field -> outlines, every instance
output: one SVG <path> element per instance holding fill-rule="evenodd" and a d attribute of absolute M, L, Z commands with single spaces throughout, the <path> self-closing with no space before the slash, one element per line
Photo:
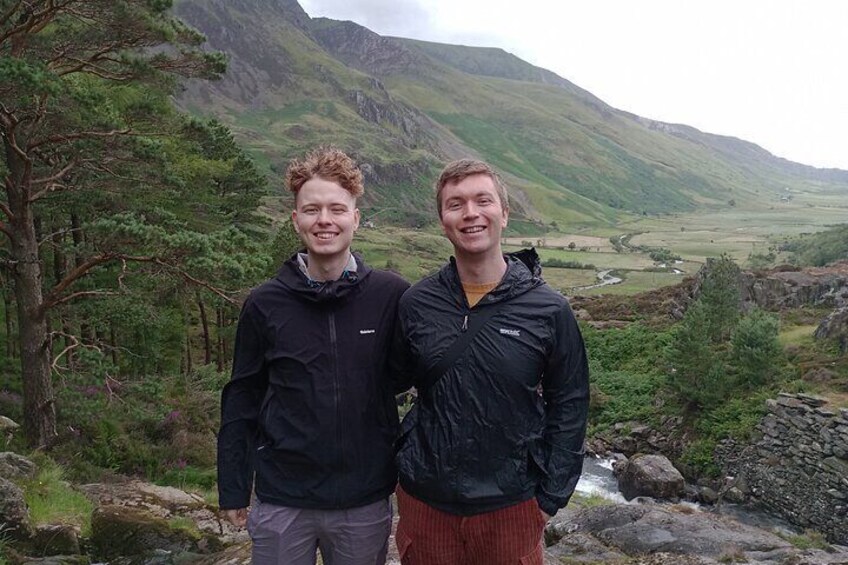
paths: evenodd
<path fill-rule="evenodd" d="M 579 233 L 552 233 L 505 237 L 502 244 L 505 252 L 515 251 L 530 245 L 536 248 L 543 263 L 556 260 L 579 268 L 543 267 L 543 276 L 552 286 L 569 295 L 588 295 L 607 294 L 628 295 L 679 283 L 684 277 L 696 274 L 706 258 L 727 253 L 743 267 L 747 267 L 751 253 L 766 254 L 776 250 L 780 243 L 799 234 L 819 231 L 846 220 L 848 210 L 837 197 L 815 196 L 819 205 L 783 204 L 772 209 L 750 210 L 724 210 L 685 215 L 648 216 L 632 222 L 625 222 L 612 229 L 583 230 Z M 447 261 L 453 250 L 436 224 L 420 229 L 381 226 L 359 229 L 354 241 L 354 249 L 361 252 L 372 267 L 393 269 L 412 282 L 434 272 Z M 655 262 L 644 248 L 663 248 L 682 258 L 666 265 Z M 597 287 L 600 272 L 609 271 L 611 276 L 622 279 L 621 283 Z M 618 253 L 609 239 L 631 235 L 622 251 Z M 268 200 L 268 215 L 275 215 L 271 210 L 280 208 L 281 202 Z M 785 261 L 787 257 L 777 252 L 775 262 Z"/>

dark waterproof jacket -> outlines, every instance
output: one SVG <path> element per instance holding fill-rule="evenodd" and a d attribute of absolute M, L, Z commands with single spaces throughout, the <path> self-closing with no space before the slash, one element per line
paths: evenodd
<path fill-rule="evenodd" d="M 255 474 L 255 492 L 261 502 L 291 507 L 321 509 L 340 509 L 367 505 L 391 494 L 397 481 L 392 448 L 400 427 L 388 368 L 387 356 L 395 325 L 399 298 L 409 285 L 396 274 L 369 269 L 357 255 L 357 273 L 315 288 L 300 270 L 295 257 L 286 262 L 275 277 L 254 290 L 245 303 L 238 323 L 232 377 L 222 392 L 222 421 L 218 439 L 219 506 L 224 510 L 248 507 Z"/>
<path fill-rule="evenodd" d="M 438 509 L 455 514 L 470 515 L 491 511 L 536 497 L 541 509 L 551 515 L 567 504 L 581 474 L 589 395 L 588 366 L 581 334 L 566 299 L 543 282 L 535 250 L 507 256 L 508 269 L 498 286 L 470 309 L 453 260 L 438 273 L 421 281 L 404 294 L 399 309 L 400 324 L 393 364 L 408 377 L 398 382 L 397 391 L 423 383 L 423 377 L 467 326 L 465 318 L 500 304 L 500 309 L 480 331 L 464 353 L 430 389 L 419 390 L 417 403 L 404 419 L 396 457 L 401 487 L 412 495 Z"/>

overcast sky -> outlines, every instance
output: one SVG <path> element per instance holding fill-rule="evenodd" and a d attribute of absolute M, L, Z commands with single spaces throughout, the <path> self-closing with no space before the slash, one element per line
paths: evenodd
<path fill-rule="evenodd" d="M 814 166 L 848 168 L 848 0 L 327 0 L 301 0 L 302 5 L 309 15 L 352 20 L 378 33 L 449 43 L 503 48 L 527 61 L 550 70 L 584 88 L 616 108 L 661 121 L 686 124 L 711 133 L 730 135 L 754 142 L 778 156 Z"/>

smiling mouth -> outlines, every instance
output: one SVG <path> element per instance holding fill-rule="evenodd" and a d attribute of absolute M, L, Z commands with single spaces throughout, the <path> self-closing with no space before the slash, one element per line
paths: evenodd
<path fill-rule="evenodd" d="M 316 238 L 320 240 L 327 241 L 332 239 L 338 235 L 336 233 L 324 232 L 320 232 L 315 234 L 314 234 Z"/>
<path fill-rule="evenodd" d="M 470 227 L 461 229 L 461 233 L 468 234 L 472 234 L 479 233 L 487 229 L 483 226 L 474 226 Z"/>

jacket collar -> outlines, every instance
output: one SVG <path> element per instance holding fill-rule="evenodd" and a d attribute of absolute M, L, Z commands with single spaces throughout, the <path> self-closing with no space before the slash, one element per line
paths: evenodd
<path fill-rule="evenodd" d="M 524 293 L 544 283 L 541 277 L 541 266 L 539 256 L 534 248 L 529 248 L 503 255 L 507 265 L 507 270 L 496 288 L 491 291 L 481 300 L 480 305 L 502 301 Z M 456 265 L 455 257 L 451 256 L 449 263 L 442 268 L 439 274 L 440 280 L 449 287 L 451 291 L 461 303 L 465 304 L 464 293 Z"/>
<path fill-rule="evenodd" d="M 321 303 L 331 301 L 345 299 L 355 294 L 359 288 L 359 284 L 371 274 L 372 270 L 362 259 L 359 254 L 353 253 L 351 260 L 355 267 L 353 271 L 349 269 L 345 270 L 341 278 L 333 281 L 319 282 L 311 280 L 301 269 L 301 260 L 299 256 L 302 252 L 298 252 L 288 259 L 278 271 L 276 278 L 279 282 L 304 300 Z"/>

